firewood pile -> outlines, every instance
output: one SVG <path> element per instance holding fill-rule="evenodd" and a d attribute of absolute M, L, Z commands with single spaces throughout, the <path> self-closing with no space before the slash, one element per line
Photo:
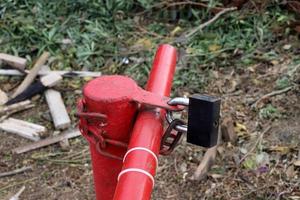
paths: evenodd
<path fill-rule="evenodd" d="M 31 69 L 27 70 L 26 68 L 28 64 L 26 59 L 11 55 L 0 53 L 0 76 L 24 76 L 24 78 L 20 85 L 13 91 L 5 92 L 0 89 L 0 130 L 10 134 L 14 134 L 32 141 L 32 142 L 24 146 L 17 147 L 11 151 L 14 153 L 19 154 L 43 147 L 49 145 L 56 143 L 60 143 L 62 145 L 68 145 L 68 139 L 76 137 L 80 135 L 79 129 L 71 129 L 71 120 L 65 105 L 60 91 L 52 88 L 61 82 L 64 77 L 97 77 L 102 74 L 98 72 L 78 71 L 52 71 L 47 64 L 50 55 L 48 52 L 44 52 L 34 63 Z M 45 137 L 47 130 L 45 126 L 33 123 L 25 119 L 16 119 L 13 115 L 19 112 L 31 109 L 35 106 L 30 99 L 38 94 L 43 94 L 51 114 L 53 125 L 56 130 L 62 132 L 55 136 Z"/>

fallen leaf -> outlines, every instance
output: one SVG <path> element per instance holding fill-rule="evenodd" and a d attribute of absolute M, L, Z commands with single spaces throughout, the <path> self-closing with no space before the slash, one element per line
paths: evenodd
<path fill-rule="evenodd" d="M 286 174 L 288 178 L 292 178 L 296 175 L 295 174 L 294 166 L 292 165 L 288 167 L 286 171 Z"/>
<path fill-rule="evenodd" d="M 176 26 L 171 32 L 170 35 L 173 36 L 174 36 L 178 33 L 182 31 L 182 28 L 180 26 Z"/>
<path fill-rule="evenodd" d="M 271 64 L 274 65 L 274 66 L 279 64 L 279 61 L 277 60 L 271 60 Z"/>
<path fill-rule="evenodd" d="M 242 136 L 246 134 L 247 134 L 248 131 L 247 130 L 246 126 L 237 122 L 235 122 L 234 125 L 234 129 L 236 133 L 238 136 Z"/>
<path fill-rule="evenodd" d="M 298 160 L 294 162 L 294 165 L 298 167 L 300 167 L 300 160 Z"/>
<path fill-rule="evenodd" d="M 268 150 L 272 151 L 276 151 L 282 153 L 283 154 L 287 154 L 290 150 L 292 148 L 285 146 L 271 146 Z"/>
<path fill-rule="evenodd" d="M 186 172 L 187 170 L 187 165 L 184 161 L 180 166 L 181 173 L 182 172 Z"/>
<path fill-rule="evenodd" d="M 222 178 L 223 178 L 223 175 L 219 174 L 211 174 L 210 176 L 215 179 Z"/>
<path fill-rule="evenodd" d="M 221 49 L 221 46 L 216 44 L 213 44 L 208 46 L 208 50 L 211 52 L 215 52 Z"/>
<path fill-rule="evenodd" d="M 84 77 L 84 79 L 83 77 L 84 81 L 88 82 L 89 81 L 93 79 L 93 77 Z"/>
<path fill-rule="evenodd" d="M 289 199 L 296 200 L 300 200 L 300 196 L 296 195 L 292 195 L 287 197 Z"/>
<path fill-rule="evenodd" d="M 245 154 L 249 151 L 245 148 L 242 147 L 240 148 L 239 149 L 242 154 Z"/>
<path fill-rule="evenodd" d="M 296 31 L 299 33 L 300 33 L 300 26 L 297 26 L 293 29 Z"/>
<path fill-rule="evenodd" d="M 255 156 L 250 156 L 248 157 L 244 160 L 243 165 L 246 169 L 255 169 L 257 166 L 256 160 Z"/>
<path fill-rule="evenodd" d="M 260 154 L 256 155 L 256 161 L 257 165 L 261 166 L 266 165 L 270 164 L 269 163 L 269 159 L 270 161 L 269 156 L 269 154 L 265 152 L 261 152 Z"/>
<path fill-rule="evenodd" d="M 224 155 L 225 149 L 223 146 L 219 146 L 218 145 L 217 150 L 220 155 Z"/>
<path fill-rule="evenodd" d="M 269 170 L 270 169 L 266 166 L 260 166 L 262 167 L 258 167 L 257 172 L 260 174 L 267 173 Z"/>
<path fill-rule="evenodd" d="M 262 82 L 260 80 L 253 78 L 252 80 L 253 84 L 257 86 L 261 85 Z"/>
<path fill-rule="evenodd" d="M 67 45 L 68 44 L 72 44 L 73 42 L 71 39 L 67 38 L 63 39 L 62 39 L 61 43 Z"/>
<path fill-rule="evenodd" d="M 284 50 L 288 50 L 293 46 L 290 44 L 285 44 L 283 47 Z"/>
<path fill-rule="evenodd" d="M 188 47 L 186 50 L 187 55 L 188 54 L 192 54 L 196 53 L 196 50 L 194 48 Z"/>
<path fill-rule="evenodd" d="M 140 46 L 144 48 L 149 50 L 153 48 L 153 44 L 151 40 L 147 38 L 142 38 L 138 40 L 134 45 L 135 47 L 139 47 Z"/>
<path fill-rule="evenodd" d="M 251 72 L 255 72 L 255 68 L 254 70 L 253 66 L 249 66 L 247 69 Z"/>

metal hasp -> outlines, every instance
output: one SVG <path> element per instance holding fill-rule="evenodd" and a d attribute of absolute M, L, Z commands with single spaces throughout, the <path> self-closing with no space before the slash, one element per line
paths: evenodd
<path fill-rule="evenodd" d="M 86 84 L 83 89 L 83 97 L 78 103 L 79 128 L 84 137 L 89 141 L 93 171 L 94 181 L 97 200 L 109 200 L 113 199 L 118 200 L 133 200 L 150 199 L 152 190 L 154 185 L 154 176 L 158 164 L 157 157 L 159 153 L 161 140 L 164 131 L 163 126 L 166 111 L 165 109 L 177 111 L 183 108 L 176 106 L 168 105 L 170 91 L 176 64 L 176 49 L 169 45 L 161 45 L 156 54 L 148 82 L 146 87 L 146 91 L 142 89 L 131 79 L 124 76 L 102 76 L 91 81 Z"/>
<path fill-rule="evenodd" d="M 219 120 L 220 110 L 220 104 L 221 100 L 218 98 L 206 95 L 195 94 L 189 98 L 188 122 L 187 135 L 187 142 L 200 146 L 207 147 L 211 147 L 217 145 L 218 135 Z"/>

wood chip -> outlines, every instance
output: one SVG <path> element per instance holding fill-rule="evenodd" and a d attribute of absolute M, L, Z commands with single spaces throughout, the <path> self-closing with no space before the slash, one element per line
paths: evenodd
<path fill-rule="evenodd" d="M 69 149 L 70 146 L 69 141 L 68 139 L 64 139 L 58 143 L 61 145 L 59 146 L 63 149 L 61 150 L 65 150 Z"/>
<path fill-rule="evenodd" d="M 5 92 L 0 89 L 0 106 L 4 105 L 8 100 L 8 98 Z"/>

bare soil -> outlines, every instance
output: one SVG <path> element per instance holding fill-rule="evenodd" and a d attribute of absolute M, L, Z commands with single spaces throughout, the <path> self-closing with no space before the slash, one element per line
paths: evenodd
<path fill-rule="evenodd" d="M 211 70 L 212 80 L 202 93 L 222 96 L 222 117 L 231 116 L 236 126 L 237 142 L 233 144 L 225 142 L 219 146 L 216 162 L 205 179 L 196 181 L 190 179 L 201 160 L 206 149 L 185 143 L 185 137 L 181 140 L 180 144 L 170 156 L 160 156 L 155 185 L 152 199 L 172 199 L 176 200 L 195 199 L 300 199 L 300 167 L 293 164 L 296 160 L 300 160 L 300 97 L 299 84 L 293 80 L 293 88 L 288 92 L 270 97 L 260 102 L 256 110 L 250 107 L 256 100 L 266 94 L 276 90 L 276 80 L 288 73 L 289 60 L 287 59 L 275 64 L 259 64 L 239 69 L 234 67 Z M 8 133 L 0 132 L 0 172 L 10 171 L 25 166 L 32 166 L 32 171 L 7 177 L 0 178 L 0 199 L 7 199 L 18 191 L 24 184 L 26 188 L 20 199 L 26 200 L 45 199 L 49 200 L 76 199 L 95 199 L 88 146 L 87 142 L 81 137 L 71 140 L 69 149 L 64 150 L 57 144 L 27 153 L 19 155 L 13 155 L 10 149 L 30 143 L 30 141 Z M 33 109 L 16 114 L 13 117 L 39 123 L 47 126 L 49 134 L 53 134 L 53 127 L 48 109 L 43 96 L 33 98 L 36 105 Z M 63 93 L 69 112 L 74 113 L 75 103 L 80 94 L 81 83 L 70 79 L 64 79 L 64 85 L 59 88 Z M 17 83 L 17 79 L 1 79 L 1 89 L 8 91 Z M 264 118 L 261 110 L 269 104 L 276 108 L 276 112 L 271 114 Z M 272 128 L 258 141 L 261 135 L 268 127 Z M 77 123 L 76 118 L 72 117 L 74 127 Z M 248 155 L 243 162 L 239 163 L 246 154 Z M 243 130 L 238 128 L 242 126 Z"/>

